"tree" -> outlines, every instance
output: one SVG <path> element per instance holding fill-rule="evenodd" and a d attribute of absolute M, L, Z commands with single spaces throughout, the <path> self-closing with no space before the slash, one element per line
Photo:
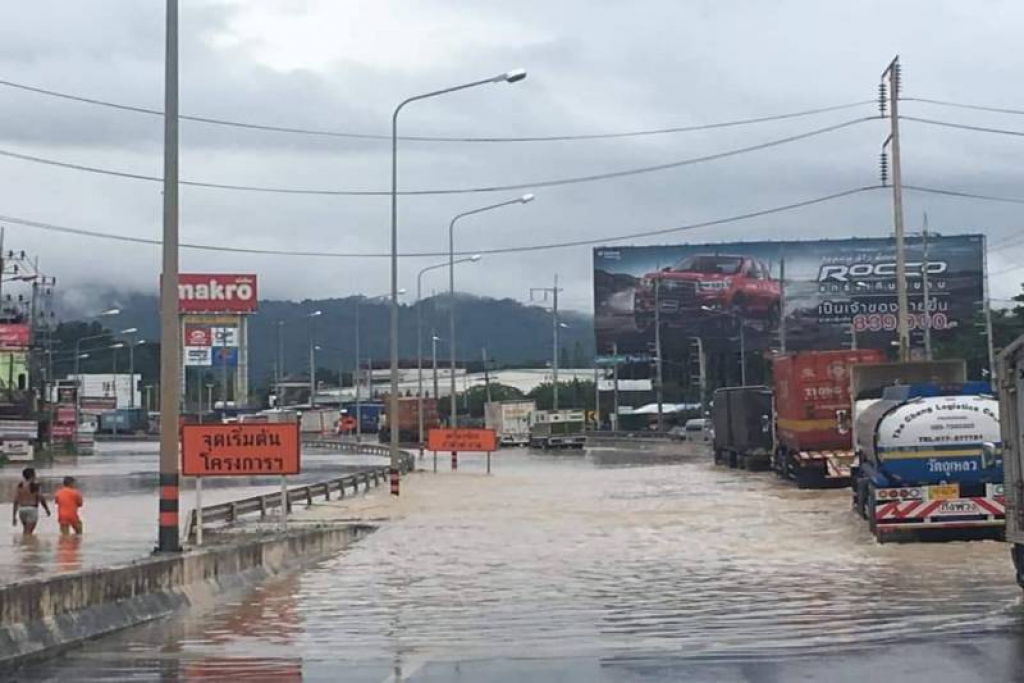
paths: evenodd
<path fill-rule="evenodd" d="M 562 381 L 558 382 L 559 390 L 559 408 L 571 409 L 594 409 L 594 382 L 590 380 L 582 380 L 574 379 L 570 381 Z M 553 410 L 553 384 L 548 381 L 537 386 L 526 396 L 536 402 L 538 410 Z"/>

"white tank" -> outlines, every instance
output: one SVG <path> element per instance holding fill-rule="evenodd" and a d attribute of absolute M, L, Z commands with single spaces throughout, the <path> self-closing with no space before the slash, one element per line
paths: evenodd
<path fill-rule="evenodd" d="M 985 442 L 1000 443 L 999 406 L 997 400 L 988 396 L 962 395 L 913 399 L 889 412 L 878 422 L 876 446 L 884 458 L 900 457 L 890 449 L 911 450 L 927 450 L 937 448 L 947 448 L 962 445 L 966 448 L 978 448 Z"/>

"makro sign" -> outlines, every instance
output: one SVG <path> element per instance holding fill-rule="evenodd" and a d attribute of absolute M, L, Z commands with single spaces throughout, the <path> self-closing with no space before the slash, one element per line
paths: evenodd
<path fill-rule="evenodd" d="M 178 287 L 179 311 L 183 313 L 253 313 L 257 310 L 258 302 L 257 275 L 253 274 L 179 274 Z"/>

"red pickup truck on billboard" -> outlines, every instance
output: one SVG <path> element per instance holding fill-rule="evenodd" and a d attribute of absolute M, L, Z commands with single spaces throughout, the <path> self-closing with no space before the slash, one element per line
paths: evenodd
<path fill-rule="evenodd" d="M 655 297 L 659 302 L 663 322 L 669 324 L 680 318 L 706 314 L 705 308 L 725 311 L 747 318 L 775 320 L 780 316 L 781 284 L 772 278 L 769 267 L 762 261 L 746 256 L 710 254 L 695 254 L 685 258 L 675 265 L 644 275 L 636 288 L 634 298 L 634 313 L 638 327 L 644 328 L 654 321 Z"/>

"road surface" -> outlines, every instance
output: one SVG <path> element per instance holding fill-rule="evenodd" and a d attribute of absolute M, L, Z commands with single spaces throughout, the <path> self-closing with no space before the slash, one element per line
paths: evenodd
<path fill-rule="evenodd" d="M 600 458 L 534 455 L 504 450 L 494 458 L 494 476 L 483 476 L 481 458 L 462 457 L 459 473 L 419 473 L 408 479 L 399 500 L 380 492 L 344 503 L 353 517 L 387 520 L 367 540 L 300 573 L 282 577 L 203 613 L 192 613 L 115 635 L 23 672 L 22 681 L 104 680 L 389 681 L 714 681 L 954 681 L 958 682 L 1019 680 L 1024 672 L 1024 616 L 1005 545 L 991 541 L 879 546 L 850 510 L 846 491 L 799 491 L 767 474 L 716 469 L 702 453 L 669 462 L 642 454 Z M 331 511 L 323 506 L 304 513 L 313 518 Z"/>

